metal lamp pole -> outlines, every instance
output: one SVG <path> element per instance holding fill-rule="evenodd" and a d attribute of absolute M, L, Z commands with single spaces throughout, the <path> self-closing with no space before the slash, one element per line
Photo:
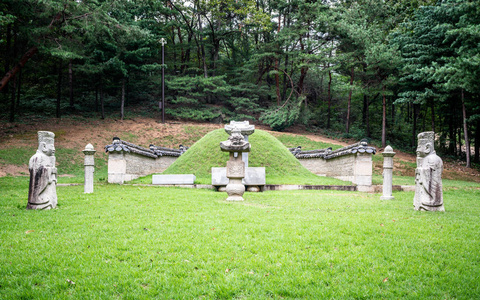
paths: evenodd
<path fill-rule="evenodd" d="M 162 116 L 162 123 L 165 123 L 165 78 L 164 55 L 164 45 L 167 43 L 165 39 L 161 37 L 160 42 L 162 45 L 162 100 L 161 104 Z"/>

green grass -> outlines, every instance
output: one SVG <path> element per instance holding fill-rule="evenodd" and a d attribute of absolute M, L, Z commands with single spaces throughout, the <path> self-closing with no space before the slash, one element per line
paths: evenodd
<path fill-rule="evenodd" d="M 288 148 L 293 148 L 298 146 L 302 146 L 302 150 L 308 150 L 323 149 L 331 147 L 333 150 L 341 148 L 342 146 L 334 144 L 313 141 L 308 138 L 304 136 L 298 135 L 292 136 L 294 135 L 280 134 L 275 134 L 276 138 Z"/>
<path fill-rule="evenodd" d="M 351 183 L 332 178 L 317 176 L 306 169 L 300 163 L 288 150 L 280 141 L 265 131 L 260 130 L 256 130 L 254 135 L 248 137 L 252 147 L 249 156 L 249 167 L 266 167 L 266 184 L 307 184 L 330 185 L 350 185 Z M 222 129 L 217 129 L 207 134 L 196 143 L 184 154 L 177 159 L 163 174 L 195 174 L 197 184 L 211 184 L 211 167 L 225 167 L 228 159 L 228 153 L 220 151 L 220 142 L 228 139 L 228 134 Z M 133 183 L 151 183 L 151 176 L 147 176 L 133 181 Z"/>
<path fill-rule="evenodd" d="M 58 183 L 84 183 L 84 153 L 76 149 L 57 147 L 55 155 L 59 172 Z M 30 159 L 36 152 L 37 148 L 33 147 L 29 147 L 25 148 L 12 148 L 0 149 L 0 164 L 11 164 L 24 167 L 24 170 L 22 175 L 29 176 L 28 164 Z M 108 175 L 107 155 L 101 149 L 95 153 L 95 169 L 94 178 L 96 182 L 105 182 Z"/>
<path fill-rule="evenodd" d="M 1 195 L 0 202 L 0 299 L 273 299 L 399 299 L 478 299 L 480 295 L 480 191 L 479 186 L 459 183 L 457 187 L 447 187 L 444 193 L 446 213 L 430 213 L 413 211 L 413 192 L 396 192 L 394 201 L 381 201 L 378 194 L 331 191 L 298 191 L 246 193 L 244 202 L 232 203 L 224 201 L 227 194 L 206 190 L 109 185 L 95 185 L 95 194 L 84 194 L 81 186 L 57 187 L 59 208 L 52 211 L 25 211 L 28 188 L 28 177 L 0 178 Z"/>

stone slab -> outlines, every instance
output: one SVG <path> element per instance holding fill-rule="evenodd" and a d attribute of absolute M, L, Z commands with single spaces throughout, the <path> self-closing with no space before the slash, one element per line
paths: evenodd
<path fill-rule="evenodd" d="M 264 188 L 265 191 L 277 191 L 298 190 L 330 190 L 351 191 L 357 191 L 357 186 L 348 186 L 328 185 L 266 185 Z"/>
<path fill-rule="evenodd" d="M 242 183 L 247 186 L 254 185 L 261 186 L 266 184 L 265 173 L 265 167 L 249 167 L 245 169 L 245 178 L 243 178 Z M 229 182 L 226 176 L 226 168 L 214 167 L 212 170 L 212 186 L 226 186 Z"/>
<path fill-rule="evenodd" d="M 152 176 L 152 184 L 157 185 L 173 185 L 190 184 L 194 184 L 194 182 L 196 178 L 196 176 L 192 174 L 158 174 Z"/>

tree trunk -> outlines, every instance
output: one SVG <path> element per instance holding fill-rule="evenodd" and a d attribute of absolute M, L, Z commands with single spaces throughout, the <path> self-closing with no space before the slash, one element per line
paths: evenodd
<path fill-rule="evenodd" d="M 285 48 L 285 62 L 284 66 L 285 68 L 283 76 L 283 86 L 282 97 L 282 101 L 285 101 L 286 96 L 287 84 L 287 74 L 289 61 L 288 48 L 288 44 Z M 291 20 L 289 10 L 290 12 L 290 6 L 284 16 L 284 28 L 285 26 L 288 28 L 290 27 L 290 24 Z M 286 21 L 286 25 L 285 24 Z"/>
<path fill-rule="evenodd" d="M 471 168 L 471 162 L 470 160 L 471 156 L 471 152 L 469 139 L 468 134 L 467 118 L 466 111 L 464 97 L 464 89 L 462 89 L 461 92 L 462 107 L 463 121 L 464 137 L 465 141 L 466 153 L 466 166 L 467 168 Z"/>
<path fill-rule="evenodd" d="M 328 73 L 329 77 L 328 87 L 327 96 L 328 105 L 327 110 L 327 129 L 330 129 L 331 121 L 331 87 L 332 77 L 330 69 Z"/>
<path fill-rule="evenodd" d="M 462 155 L 462 145 L 461 132 L 461 128 L 459 128 L 461 127 L 457 128 L 458 147 L 457 152 L 459 157 L 463 156 Z"/>
<path fill-rule="evenodd" d="M 5 66 L 4 64 L 5 70 L 5 74 L 7 74 L 10 68 L 11 52 L 11 24 L 8 24 L 6 30 L 6 38 L 5 53 L 4 60 Z M 5 89 L 5 93 L 8 94 L 8 85 Z"/>
<path fill-rule="evenodd" d="M 1 90 L 6 86 L 10 79 L 18 73 L 21 68 L 23 68 L 26 63 L 32 56 L 38 52 L 38 48 L 36 47 L 32 47 L 25 53 L 17 64 L 9 71 L 5 75 L 0 82 L 0 90 Z"/>
<path fill-rule="evenodd" d="M 363 124 L 366 124 L 367 120 L 367 115 L 368 101 L 368 97 L 364 92 L 363 97 L 363 103 L 362 116 L 362 120 Z"/>
<path fill-rule="evenodd" d="M 203 43 L 201 43 L 201 48 L 200 46 L 202 60 L 203 64 L 204 76 L 204 78 L 208 78 L 207 66 L 206 61 L 205 49 Z M 199 31 L 201 34 L 202 30 L 202 26 L 200 14 L 198 16 Z"/>
<path fill-rule="evenodd" d="M 61 116 L 61 94 L 62 76 L 63 76 L 62 71 L 62 62 L 60 59 L 58 69 L 57 93 L 56 112 L 56 118 L 60 118 Z"/>
<path fill-rule="evenodd" d="M 385 148 L 386 146 L 386 102 L 385 89 L 386 89 L 385 85 L 383 85 L 383 89 L 382 106 L 382 147 Z"/>
<path fill-rule="evenodd" d="M 11 92 L 11 99 L 10 116 L 9 121 L 12 122 L 16 121 L 15 120 L 15 101 L 16 83 L 16 79 L 14 76 L 13 80 L 13 84 Z"/>
<path fill-rule="evenodd" d="M 394 129 L 395 125 L 396 114 L 395 111 L 395 106 L 394 101 L 392 101 L 391 108 L 391 124 L 390 129 L 391 127 L 390 131 L 392 135 L 392 130 Z"/>
<path fill-rule="evenodd" d="M 418 109 L 417 104 L 414 104 L 413 102 L 413 114 L 412 119 L 413 117 L 412 135 L 412 148 L 415 149 L 416 149 L 417 139 L 416 135 L 417 129 L 417 121 Z"/>
<path fill-rule="evenodd" d="M 125 78 L 123 78 L 122 81 L 121 99 L 121 106 L 120 115 L 122 121 L 124 119 L 124 115 L 125 97 Z"/>
<path fill-rule="evenodd" d="M 365 110 L 366 118 L 366 134 L 368 138 L 371 138 L 370 118 L 369 115 L 369 107 L 370 103 L 371 102 L 367 101 L 366 104 Z M 376 96 L 372 99 L 376 99 L 377 96 Z M 367 99 L 368 100 L 368 97 Z"/>
<path fill-rule="evenodd" d="M 72 60 L 70 60 L 69 63 L 69 103 L 70 109 L 73 109 L 74 107 L 74 100 L 73 81 L 73 67 Z"/>
<path fill-rule="evenodd" d="M 456 140 L 454 125 L 454 116 L 453 111 L 449 116 L 449 144 L 448 153 L 455 156 Z"/>
<path fill-rule="evenodd" d="M 95 90 L 95 99 L 94 106 L 95 112 L 98 112 L 98 102 L 99 94 L 98 96 L 99 92 L 98 94 L 99 87 L 100 86 L 96 85 Z"/>
<path fill-rule="evenodd" d="M 435 112 L 434 105 L 434 101 L 432 98 L 430 105 L 431 103 L 431 121 L 432 131 L 435 132 Z"/>
<path fill-rule="evenodd" d="M 351 104 L 352 92 L 353 88 L 354 72 L 354 68 L 352 65 L 351 70 L 350 89 L 347 104 L 347 114 L 346 127 L 346 131 L 347 135 L 349 132 L 350 126 L 350 120 Z"/>
<path fill-rule="evenodd" d="M 16 106 L 17 108 L 17 112 L 18 112 L 20 108 L 20 104 L 21 84 L 22 74 L 22 70 L 21 68 L 18 74 L 18 78 L 17 87 L 18 85 L 17 92 L 17 102 Z"/>
<path fill-rule="evenodd" d="M 99 84 L 100 92 L 100 97 L 101 113 L 101 118 L 102 120 L 105 119 L 105 115 L 104 102 L 104 96 L 103 89 L 102 80 L 100 77 L 100 86 Z"/>
<path fill-rule="evenodd" d="M 285 101 L 287 86 L 287 73 L 286 75 L 288 68 L 289 59 L 288 50 L 288 46 L 286 49 L 287 54 L 285 56 L 285 62 L 284 67 L 285 65 L 285 70 L 283 76 L 283 86 L 282 97 L 282 101 Z"/>
<path fill-rule="evenodd" d="M 277 100 L 277 106 L 280 106 L 281 97 L 280 93 L 280 89 L 279 72 L 279 61 L 278 57 L 275 57 L 275 70 L 276 68 L 275 79 L 276 90 Z M 281 14 L 279 11 L 278 20 L 277 35 L 280 31 L 281 27 Z"/>
<path fill-rule="evenodd" d="M 480 153 L 479 155 L 480 147 L 480 119 L 478 120 L 477 121 L 477 125 L 475 129 L 475 148 L 474 161 L 477 163 L 479 163 Z"/>

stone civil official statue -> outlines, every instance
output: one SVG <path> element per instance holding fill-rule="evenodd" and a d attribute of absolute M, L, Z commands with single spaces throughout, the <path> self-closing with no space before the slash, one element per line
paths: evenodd
<path fill-rule="evenodd" d="M 39 131 L 38 136 L 39 146 L 36 154 L 32 156 L 29 162 L 30 181 L 29 190 L 27 209 L 51 209 L 56 207 L 57 203 L 56 185 L 57 183 L 57 170 L 55 166 L 55 160 L 54 133 L 46 131 Z"/>
<path fill-rule="evenodd" d="M 417 160 L 417 167 L 415 171 L 415 179 L 416 187 L 415 185 L 414 210 L 440 211 L 445 211 L 443 203 L 442 180 L 441 176 L 443 171 L 443 163 L 441 158 L 437 156 L 434 147 L 434 132 L 423 132 L 418 135 Z"/>

